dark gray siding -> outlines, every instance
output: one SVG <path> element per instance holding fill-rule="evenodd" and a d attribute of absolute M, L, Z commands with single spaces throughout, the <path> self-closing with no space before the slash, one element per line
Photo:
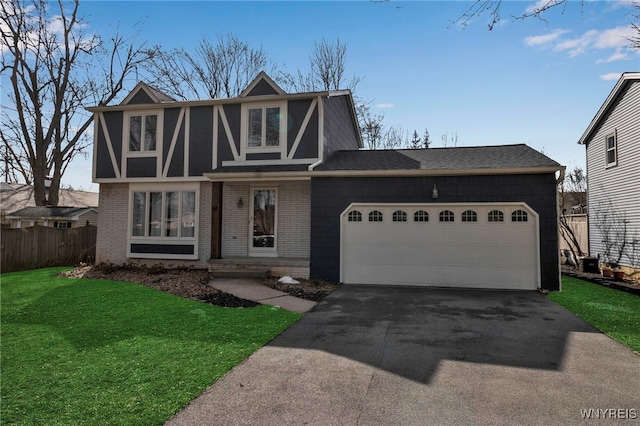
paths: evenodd
<path fill-rule="evenodd" d="M 215 166 L 220 167 L 223 161 L 230 161 L 234 160 L 233 154 L 229 144 L 229 140 L 224 129 L 222 118 L 218 117 L 218 140 L 217 145 L 218 153 L 217 158 L 218 164 Z"/>
<path fill-rule="evenodd" d="M 156 177 L 157 158 L 153 157 L 154 158 L 127 158 L 127 178 L 150 177 Z"/>
<path fill-rule="evenodd" d="M 104 119 L 118 167 L 121 167 L 120 161 L 122 152 L 123 112 L 104 112 Z M 96 148 L 96 178 L 114 178 L 116 177 L 108 150 L 105 136 L 101 124 L 98 127 L 98 136 Z"/>
<path fill-rule="evenodd" d="M 137 104 L 147 104 L 154 103 L 154 102 L 148 94 L 143 90 L 139 90 L 132 98 L 128 103 L 128 105 Z"/>
<path fill-rule="evenodd" d="M 189 176 L 200 176 L 204 173 L 212 170 L 213 128 L 212 120 L 213 120 L 213 106 L 206 106 L 204 107 L 191 107 L 190 112 L 189 158 Z"/>
<path fill-rule="evenodd" d="M 185 125 L 184 120 L 181 124 L 178 136 L 176 142 L 171 160 L 167 174 L 168 177 L 175 177 L 184 176 L 184 156 L 185 134 Z"/>
<path fill-rule="evenodd" d="M 324 134 L 326 142 L 324 149 L 324 159 L 328 158 L 331 153 L 340 150 L 359 150 L 356 126 L 356 122 L 354 126 L 354 117 L 352 117 L 350 106 L 346 96 L 336 96 L 324 99 Z"/>
<path fill-rule="evenodd" d="M 157 244 L 131 244 L 130 248 L 131 254 L 170 254 L 191 255 L 195 253 L 195 247 L 193 244 L 181 245 Z"/>
<path fill-rule="evenodd" d="M 556 291 L 559 287 L 558 252 L 558 237 L 556 203 L 556 183 L 554 174 L 536 174 L 532 175 L 462 176 L 440 177 L 374 178 L 312 178 L 311 241 L 311 276 L 336 281 L 340 280 L 340 213 L 353 202 L 388 203 L 434 203 L 487 202 L 525 202 L 540 215 L 540 240 L 541 282 L 542 288 Z M 435 183 L 439 191 L 439 197 L 436 201 L 431 198 L 431 191 Z"/>
<path fill-rule="evenodd" d="M 180 111 L 180 108 L 168 108 L 164 110 L 163 140 L 163 164 L 166 164 L 168 154 Z"/>
<path fill-rule="evenodd" d="M 224 112 L 236 147 L 236 152 L 240 152 L 240 138 L 241 116 L 241 104 L 223 105 Z M 224 126 L 222 125 L 222 121 L 219 121 L 218 134 L 219 132 L 218 154 L 218 158 L 223 161 L 233 160 L 233 156 L 229 147 Z"/>
<path fill-rule="evenodd" d="M 264 80 L 260 80 L 256 85 L 247 95 L 248 96 L 270 95 L 274 95 L 279 93 L 269 83 Z"/>
<path fill-rule="evenodd" d="M 314 110 L 293 158 L 318 158 L 318 109 L 316 105 Z M 294 142 L 299 132 L 312 101 L 311 98 L 307 100 L 302 100 L 290 101 L 288 104 L 288 141 L 287 152 L 290 153 Z"/>
<path fill-rule="evenodd" d="M 274 153 L 264 153 L 246 154 L 246 160 L 279 160 L 281 159 L 281 155 L 278 151 Z"/>

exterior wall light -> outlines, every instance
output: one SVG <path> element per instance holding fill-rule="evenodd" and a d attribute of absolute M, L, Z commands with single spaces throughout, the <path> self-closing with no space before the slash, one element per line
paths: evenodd
<path fill-rule="evenodd" d="M 431 195 L 433 199 L 437 199 L 439 197 L 439 193 L 437 188 L 435 184 L 434 184 Z"/>
<path fill-rule="evenodd" d="M 243 201 L 241 196 L 238 200 L 237 205 L 237 206 L 240 210 L 243 206 Z"/>

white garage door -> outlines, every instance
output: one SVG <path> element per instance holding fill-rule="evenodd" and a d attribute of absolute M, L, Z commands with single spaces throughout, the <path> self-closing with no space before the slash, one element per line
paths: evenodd
<path fill-rule="evenodd" d="M 466 204 L 353 204 L 341 214 L 341 282 L 351 284 L 384 284 L 499 289 L 537 289 L 539 285 L 539 266 L 538 215 L 525 204 L 496 204 L 492 203 Z"/>

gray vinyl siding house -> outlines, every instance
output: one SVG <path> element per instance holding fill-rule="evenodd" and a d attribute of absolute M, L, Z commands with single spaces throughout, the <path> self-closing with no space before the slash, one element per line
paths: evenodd
<path fill-rule="evenodd" d="M 95 115 L 94 146 L 94 181 L 100 183 L 100 214 L 96 257 L 98 262 L 188 265 L 198 268 L 215 267 L 226 262 L 267 265 L 277 274 L 321 278 L 353 284 L 384 284 L 490 288 L 559 289 L 559 272 L 556 176 L 563 166 L 525 145 L 414 150 L 364 151 L 351 92 L 335 91 L 287 94 L 263 72 L 236 98 L 177 102 L 141 82 L 120 105 L 89 108 Z M 380 265 L 394 274 L 382 283 L 368 280 Z M 454 253 L 445 259 L 438 258 L 443 253 Z"/>
<path fill-rule="evenodd" d="M 579 144 L 585 145 L 587 174 L 589 215 L 588 220 L 589 250 L 591 256 L 599 257 L 602 261 L 607 262 L 605 243 L 606 238 L 602 232 L 602 227 L 597 224 L 609 211 L 614 211 L 619 219 L 627 221 L 627 237 L 629 244 L 635 241 L 637 256 L 640 256 L 640 72 L 623 74 L 579 140 Z M 624 255 L 620 261 L 621 265 L 632 266 L 632 260 Z M 631 244 L 626 251 L 632 252 Z"/>

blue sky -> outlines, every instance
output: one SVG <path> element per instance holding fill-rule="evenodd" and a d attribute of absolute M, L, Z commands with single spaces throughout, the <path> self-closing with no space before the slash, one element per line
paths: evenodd
<path fill-rule="evenodd" d="M 465 1 L 398 1 L 384 2 L 354 1 L 255 2 L 83 1 L 80 6 L 93 31 L 106 36 L 118 26 L 128 32 L 140 21 L 138 40 L 171 48 L 192 47 L 204 36 L 215 38 L 217 34 L 230 32 L 254 47 L 262 46 L 274 63 L 291 71 L 307 68 L 309 54 L 315 40 L 338 38 L 347 45 L 347 75 L 363 78 L 356 90 L 358 95 L 372 102 L 373 112 L 385 114 L 385 123 L 423 134 L 428 128 L 434 148 L 443 145 L 442 136 L 457 134 L 459 146 L 525 143 L 570 168 L 584 165 L 584 149 L 577 141 L 623 72 L 640 70 L 640 52 L 628 49 L 629 24 L 633 12 L 628 1 L 573 1 L 547 12 L 545 21 L 534 18 L 515 21 L 510 17 L 523 14 L 536 1 L 504 1 L 501 22 L 490 32 L 487 27 L 489 15 L 476 18 L 464 28 L 453 23 L 471 4 Z M 97 191 L 97 185 L 90 183 L 90 161 L 76 161 L 68 171 L 62 183 Z"/>

